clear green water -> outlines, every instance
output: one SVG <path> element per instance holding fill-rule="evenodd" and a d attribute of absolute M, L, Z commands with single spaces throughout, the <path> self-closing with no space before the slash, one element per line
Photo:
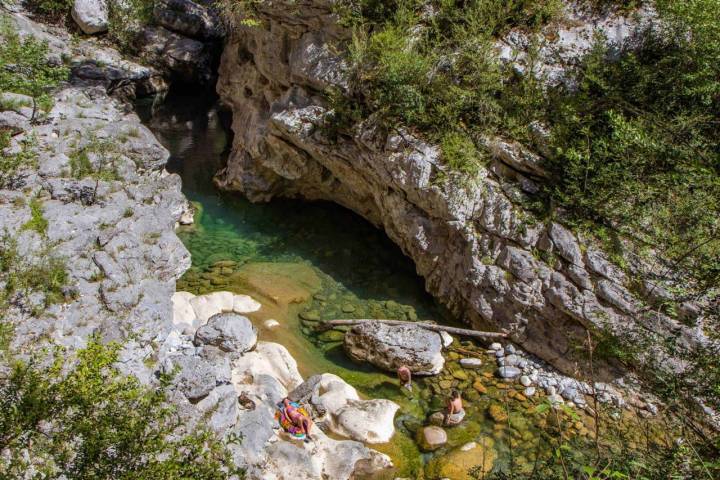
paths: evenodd
<path fill-rule="evenodd" d="M 388 398 L 400 404 L 402 410 L 396 418 L 398 433 L 390 444 L 376 447 L 391 455 L 398 468 L 397 476 L 422 478 L 424 464 L 467 442 L 490 438 L 498 455 L 495 468 L 500 468 L 519 457 L 528 464 L 542 442 L 531 413 L 535 405 L 533 401 L 510 401 L 507 390 L 488 374 L 493 370 L 493 359 L 487 357 L 483 371 L 472 372 L 467 380 L 452 377 L 452 371 L 460 370 L 456 362 L 449 362 L 447 371 L 438 377 L 419 382 L 412 395 L 402 391 L 394 378 L 373 368 L 350 362 L 341 349 L 342 332 L 334 331 L 318 336 L 309 329 L 317 319 L 364 318 L 432 319 L 446 323 L 453 322 L 425 291 L 422 279 L 416 275 L 412 262 L 380 232 L 358 216 L 333 204 L 278 200 L 265 204 L 253 204 L 236 194 L 220 192 L 212 185 L 212 176 L 225 162 L 228 146 L 228 134 L 209 99 L 205 102 L 189 97 L 176 96 L 155 107 L 148 103 L 138 105 L 140 116 L 172 154 L 168 169 L 182 175 L 184 193 L 198 208 L 195 225 L 178 233 L 192 255 L 192 268 L 178 283 L 178 290 L 206 293 L 215 290 L 231 290 L 252 295 L 263 302 L 263 309 L 252 316 L 256 324 L 270 318 L 280 321 L 281 327 L 273 331 L 261 330 L 261 339 L 278 342 L 286 346 L 296 359 L 303 376 L 329 371 L 342 377 L 367 397 Z M 449 446 L 432 454 L 422 454 L 413 440 L 413 433 L 430 412 L 441 409 L 449 386 L 463 390 L 468 414 L 466 422 L 461 426 L 448 430 Z M 510 411 L 510 419 L 497 422 L 488 418 L 488 408 L 492 403 Z M 475 381 L 487 386 L 487 392 L 481 395 L 472 386 Z M 483 349 L 465 342 L 461 348 Z"/>

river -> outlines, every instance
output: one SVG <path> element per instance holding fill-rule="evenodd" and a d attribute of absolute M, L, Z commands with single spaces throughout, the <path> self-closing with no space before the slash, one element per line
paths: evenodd
<path fill-rule="evenodd" d="M 448 472 L 483 462 L 495 471 L 515 465 L 532 465 L 534 456 L 549 449 L 540 417 L 532 415 L 540 401 L 526 398 L 493 377 L 494 358 L 486 357 L 483 368 L 469 375 L 457 365 L 458 354 L 449 352 L 446 370 L 439 377 L 419 382 L 411 395 L 402 391 L 393 377 L 366 365 L 353 364 L 342 351 L 342 332 L 335 330 L 318 335 L 311 330 L 317 319 L 360 318 L 433 319 L 447 324 L 454 321 L 425 291 L 423 281 L 415 272 L 413 263 L 381 232 L 353 213 L 330 203 L 309 203 L 297 200 L 280 200 L 255 205 L 236 193 L 218 191 L 211 178 L 225 164 L 231 139 L 227 119 L 218 111 L 214 94 L 171 93 L 164 101 L 144 101 L 138 104 L 138 114 L 171 153 L 167 169 L 182 176 L 184 194 L 197 207 L 196 224 L 181 228 L 178 234 L 192 255 L 192 267 L 178 282 L 178 289 L 200 294 L 224 289 L 249 294 L 262 302 L 264 308 L 249 317 L 258 325 L 271 317 L 282 324 L 276 330 L 261 329 L 260 339 L 284 344 L 295 358 L 304 377 L 325 371 L 341 376 L 367 398 L 388 398 L 402 406 L 396 420 L 397 434 L 389 444 L 372 446 L 390 455 L 397 467 L 394 477 L 452 476 Z M 431 453 L 422 453 L 414 439 L 428 413 L 440 408 L 450 388 L 463 388 L 468 416 L 463 425 L 448 430 L 448 446 Z M 464 341 L 461 348 L 485 353 L 484 347 Z M 476 441 L 478 448 L 464 453 L 458 447 Z M 587 427 L 575 424 L 576 435 L 587 435 Z M 463 470 L 457 478 L 472 478 Z"/>

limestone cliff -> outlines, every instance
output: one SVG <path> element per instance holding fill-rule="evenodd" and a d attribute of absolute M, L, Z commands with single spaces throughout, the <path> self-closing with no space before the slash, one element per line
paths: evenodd
<path fill-rule="evenodd" d="M 221 98 L 233 111 L 234 144 L 227 167 L 217 175 L 218 186 L 241 191 L 253 201 L 265 201 L 278 196 L 332 201 L 351 209 L 384 230 L 416 264 L 417 272 L 425 278 L 428 291 L 472 326 L 507 330 L 521 346 L 568 373 L 578 368 L 572 347 L 586 341 L 586 328 L 609 329 L 620 335 L 645 329 L 679 336 L 683 342 L 696 342 L 699 334 L 675 320 L 659 314 L 642 313 L 643 300 L 630 292 L 628 276 L 609 261 L 603 252 L 558 223 L 538 223 L 514 201 L 520 191 L 532 192 L 543 179 L 542 157 L 524 146 L 497 138 L 487 140 L 495 160 L 469 183 L 444 167 L 438 148 L 415 137 L 396 125 L 375 125 L 371 119 L 355 127 L 352 133 L 330 141 L 319 127 L 328 111 L 327 87 L 345 88 L 343 57 L 339 49 L 350 34 L 338 26 L 331 2 L 307 0 L 298 2 L 272 1 L 256 4 L 257 24 L 240 26 L 229 38 L 221 61 L 218 88 Z M 571 35 L 559 35 L 561 44 L 571 37 L 573 49 L 586 47 L 593 28 L 572 27 Z M 626 20 L 601 24 L 618 36 L 627 30 Z M 538 127 L 538 151 L 542 152 L 542 129 Z M 498 55 L 507 55 L 506 48 L 499 44 Z M 565 57 L 569 46 L 562 44 Z"/>

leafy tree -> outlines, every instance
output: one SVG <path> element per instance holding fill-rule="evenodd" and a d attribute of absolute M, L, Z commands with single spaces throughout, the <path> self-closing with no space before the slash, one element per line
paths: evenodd
<path fill-rule="evenodd" d="M 181 420 L 166 402 L 164 382 L 159 389 L 151 389 L 140 384 L 135 377 L 122 375 L 115 367 L 120 346 L 116 343 L 105 345 L 92 338 L 87 346 L 68 359 L 64 351 L 58 350 L 48 357 L 36 356 L 28 360 L 14 359 L 0 377 L 0 449 L 4 454 L 0 459 L 0 478 L 26 478 L 27 472 L 33 472 L 33 478 L 106 479 L 110 480 L 133 479 L 210 479 L 243 478 L 243 472 L 234 466 L 226 446 L 208 431 L 180 434 Z"/>
<path fill-rule="evenodd" d="M 48 60 L 48 49 L 47 42 L 41 41 L 32 36 L 21 38 L 7 21 L 1 21 L 0 26 L 0 36 L 3 42 L 3 46 L 0 50 L 0 91 L 11 92 L 32 96 L 33 102 L 33 113 L 32 117 L 34 120 L 38 107 L 45 110 L 50 109 L 51 103 L 49 93 L 68 77 L 68 70 L 65 66 L 56 64 Z"/>

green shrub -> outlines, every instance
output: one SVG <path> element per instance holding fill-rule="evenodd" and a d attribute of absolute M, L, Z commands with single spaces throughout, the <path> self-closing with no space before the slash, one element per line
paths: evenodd
<path fill-rule="evenodd" d="M 119 180 L 120 178 L 115 165 L 117 153 L 114 145 L 111 141 L 98 139 L 91 135 L 90 141 L 83 147 L 72 152 L 69 156 L 70 175 L 74 178 L 79 179 L 90 177 L 101 180 L 110 181 Z M 90 154 L 99 157 L 99 164 L 96 168 L 90 158 Z"/>
<path fill-rule="evenodd" d="M 38 198 L 34 198 L 30 201 L 29 205 L 31 212 L 31 219 L 22 226 L 22 230 L 33 230 L 45 237 L 48 227 L 48 221 L 43 217 L 42 204 Z"/>
<path fill-rule="evenodd" d="M 3 46 L 0 50 L 0 91 L 24 94 L 33 97 L 33 119 L 39 107 L 47 111 L 52 105 L 49 95 L 51 91 L 68 78 L 69 70 L 64 66 L 56 65 L 48 62 L 48 49 L 47 42 L 40 41 L 32 36 L 26 36 L 22 40 L 6 18 L 0 18 L 0 36 L 3 42 Z"/>
<path fill-rule="evenodd" d="M 556 1 L 522 1 L 476 0 L 462 3 L 450 0 L 434 3 L 434 15 L 426 16 L 422 0 L 376 1 L 346 0 L 337 6 L 345 24 L 354 28 L 354 38 L 348 47 L 351 87 L 348 97 L 330 96 L 336 130 L 348 130 L 361 119 L 375 116 L 390 129 L 402 125 L 443 146 L 444 160 L 448 167 L 472 174 L 476 152 L 468 142 L 459 143 L 458 131 L 470 138 L 498 135 L 529 143 L 528 126 L 539 119 L 550 126 L 552 155 L 546 162 L 552 176 L 541 196 L 527 204 L 543 217 L 549 215 L 548 206 L 562 206 L 567 222 L 585 230 L 629 239 L 636 252 L 659 258 L 663 275 L 692 277 L 688 291 L 701 294 L 720 282 L 720 134 L 715 121 L 720 115 L 720 41 L 717 0 L 657 1 L 657 8 L 666 27 L 651 26 L 611 53 L 602 38 L 578 66 L 567 69 L 571 87 L 547 88 L 533 75 L 519 75 L 497 62 L 494 42 L 514 27 L 533 32 L 556 19 L 561 5 Z M 596 7 L 631 8 L 637 2 L 613 1 L 594 2 Z M 532 71 L 537 49 L 531 44 L 527 70 Z"/>
<path fill-rule="evenodd" d="M 619 60 L 613 61 L 601 40 L 576 71 L 577 88 L 554 91 L 549 104 L 548 118 L 553 130 L 553 144 L 556 154 L 547 162 L 555 180 L 549 192 L 554 200 L 565 207 L 577 223 L 591 222 L 604 227 L 610 227 L 666 260 L 664 274 L 673 276 L 676 271 L 688 273 L 697 281 L 694 289 L 702 291 L 720 283 L 720 134 L 715 121 L 720 115 L 720 66 L 715 59 L 720 58 L 720 25 L 714 17 L 719 3 L 715 0 L 695 0 L 688 2 L 658 2 L 658 9 L 670 27 L 664 30 L 649 29 L 622 50 Z"/>
<path fill-rule="evenodd" d="M 17 240 L 6 233 L 0 237 L 0 278 L 5 283 L 0 293 L 0 318 L 17 295 L 28 296 L 33 293 L 43 293 L 43 306 L 59 303 L 65 300 L 64 288 L 68 285 L 69 279 L 64 260 L 52 253 L 50 247 L 38 252 L 31 258 L 20 255 L 18 251 Z"/>
<path fill-rule="evenodd" d="M 451 132 L 444 135 L 441 141 L 441 149 L 444 160 L 448 167 L 455 171 L 461 172 L 470 176 L 475 176 L 478 172 L 481 165 L 480 155 L 473 142 L 467 135 L 461 133 Z"/>
<path fill-rule="evenodd" d="M 242 479 L 243 473 L 234 466 L 226 446 L 209 432 L 201 430 L 188 434 L 179 433 L 183 423 L 167 403 L 164 383 L 157 389 L 151 389 L 140 384 L 135 377 L 122 375 L 115 366 L 120 348 L 118 344 L 103 345 L 96 339 L 91 339 L 87 347 L 70 356 L 58 349 L 48 359 L 41 356 L 25 360 L 11 360 L 9 370 L 0 376 L 0 448 L 4 453 L 0 461 L 0 477 L 11 479 L 22 479 L 30 466 L 37 470 L 38 478 L 66 478 L 106 480 L 178 479 L 221 480 L 235 474 Z M 64 365 L 72 365 L 67 372 Z"/>
<path fill-rule="evenodd" d="M 339 117 L 345 111 L 362 117 L 377 116 L 387 125 L 401 124 L 407 127 L 415 127 L 431 141 L 444 144 L 443 152 L 450 153 L 444 162 L 452 168 L 457 167 L 466 173 L 476 172 L 477 161 L 468 160 L 482 155 L 469 142 L 463 144 L 471 149 L 464 153 L 459 152 L 458 132 L 466 132 L 464 136 L 476 138 L 481 134 L 520 129 L 509 125 L 520 123 L 515 114 L 525 119 L 535 119 L 533 108 L 543 101 L 537 86 L 529 81 L 512 81 L 497 60 L 494 44 L 496 38 L 514 27 L 535 30 L 556 18 L 561 3 L 554 0 L 503 2 L 496 0 L 479 0 L 460 4 L 450 1 L 439 2 L 435 15 L 423 18 L 423 2 L 405 1 L 391 2 L 344 2 L 338 8 L 346 24 L 354 26 L 355 34 L 347 55 L 351 65 L 351 89 L 349 97 L 356 106 L 350 107 L 335 97 L 331 97 L 331 103 Z M 356 119 L 337 120 L 340 125 L 351 124 Z"/>
<path fill-rule="evenodd" d="M 17 153 L 6 153 L 5 151 L 10 145 L 11 137 L 9 132 L 0 132 L 0 188 L 5 188 L 10 185 L 21 167 L 34 168 L 37 162 L 37 141 L 35 135 L 27 136 L 21 140 L 19 144 L 21 150 Z"/>
<path fill-rule="evenodd" d="M 118 45 L 121 49 L 129 51 L 134 50 L 134 43 L 137 35 L 142 29 L 142 27 L 150 22 L 152 14 L 153 2 L 146 0 L 117 0 L 109 2 L 108 9 L 108 35 L 110 39 Z"/>
<path fill-rule="evenodd" d="M 69 12 L 73 5 L 73 0 L 28 0 L 27 5 L 31 10 L 41 14 L 52 20 L 58 21 L 64 18 Z"/>

